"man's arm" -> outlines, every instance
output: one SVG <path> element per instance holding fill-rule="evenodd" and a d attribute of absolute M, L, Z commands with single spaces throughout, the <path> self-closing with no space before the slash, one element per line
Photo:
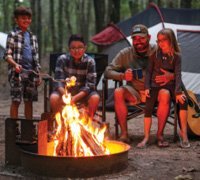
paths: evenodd
<path fill-rule="evenodd" d="M 121 81 L 124 79 L 125 75 L 123 71 L 124 71 L 123 64 L 124 59 L 125 61 L 124 53 L 123 55 L 122 51 L 120 51 L 113 60 L 112 63 L 109 64 L 106 69 L 104 74 L 107 79 L 111 79 Z"/>

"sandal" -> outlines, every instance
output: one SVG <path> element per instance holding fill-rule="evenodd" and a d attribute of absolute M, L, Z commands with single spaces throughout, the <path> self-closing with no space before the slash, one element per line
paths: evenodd
<path fill-rule="evenodd" d="M 169 147 L 169 143 L 166 141 L 162 140 L 158 140 L 157 145 L 159 148 L 164 148 Z"/>
<path fill-rule="evenodd" d="M 131 139 L 128 137 L 120 137 L 118 140 L 125 143 L 130 144 L 131 143 Z"/>
<path fill-rule="evenodd" d="M 148 145 L 146 141 L 146 143 L 142 142 L 141 142 L 137 144 L 136 148 L 143 149 L 147 148 Z"/>
<path fill-rule="evenodd" d="M 191 145 L 190 144 L 188 140 L 184 141 L 182 139 L 181 135 L 179 135 L 180 145 L 181 148 L 190 148 Z"/>
<path fill-rule="evenodd" d="M 190 145 L 189 141 L 184 141 L 180 143 L 181 148 L 190 148 L 191 145 Z"/>

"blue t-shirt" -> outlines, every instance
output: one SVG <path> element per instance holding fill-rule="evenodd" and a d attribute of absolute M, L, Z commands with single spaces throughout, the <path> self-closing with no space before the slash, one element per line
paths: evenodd
<path fill-rule="evenodd" d="M 23 68 L 28 69 L 32 69 L 33 67 L 33 60 L 31 46 L 30 38 L 30 34 L 26 31 L 24 34 L 24 45 L 23 49 L 22 62 L 19 63 L 21 64 Z"/>

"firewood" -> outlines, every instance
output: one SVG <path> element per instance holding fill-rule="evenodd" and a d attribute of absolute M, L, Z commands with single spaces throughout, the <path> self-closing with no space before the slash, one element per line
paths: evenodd
<path fill-rule="evenodd" d="M 85 130 L 85 129 L 81 124 L 81 136 L 84 141 L 88 146 L 91 150 L 94 155 L 103 155 L 104 153 L 101 147 L 101 146 L 98 145 L 94 139 L 94 136 L 93 138 L 92 134 Z"/>
<path fill-rule="evenodd" d="M 67 155 L 69 156 L 73 156 L 74 152 L 73 154 L 73 147 L 72 140 L 73 142 L 71 131 L 69 127 L 67 129 L 68 134 L 67 143 L 66 142 L 67 149 L 66 147 L 67 151 Z"/>

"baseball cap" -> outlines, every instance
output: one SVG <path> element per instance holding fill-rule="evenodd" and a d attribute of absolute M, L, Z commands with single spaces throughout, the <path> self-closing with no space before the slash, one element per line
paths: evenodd
<path fill-rule="evenodd" d="M 136 36 L 140 36 L 144 37 L 144 36 L 148 35 L 148 30 L 146 26 L 141 24 L 136 24 L 138 25 L 134 25 L 132 28 L 132 33 L 131 31 L 132 35 L 131 34 L 132 37 Z"/>

